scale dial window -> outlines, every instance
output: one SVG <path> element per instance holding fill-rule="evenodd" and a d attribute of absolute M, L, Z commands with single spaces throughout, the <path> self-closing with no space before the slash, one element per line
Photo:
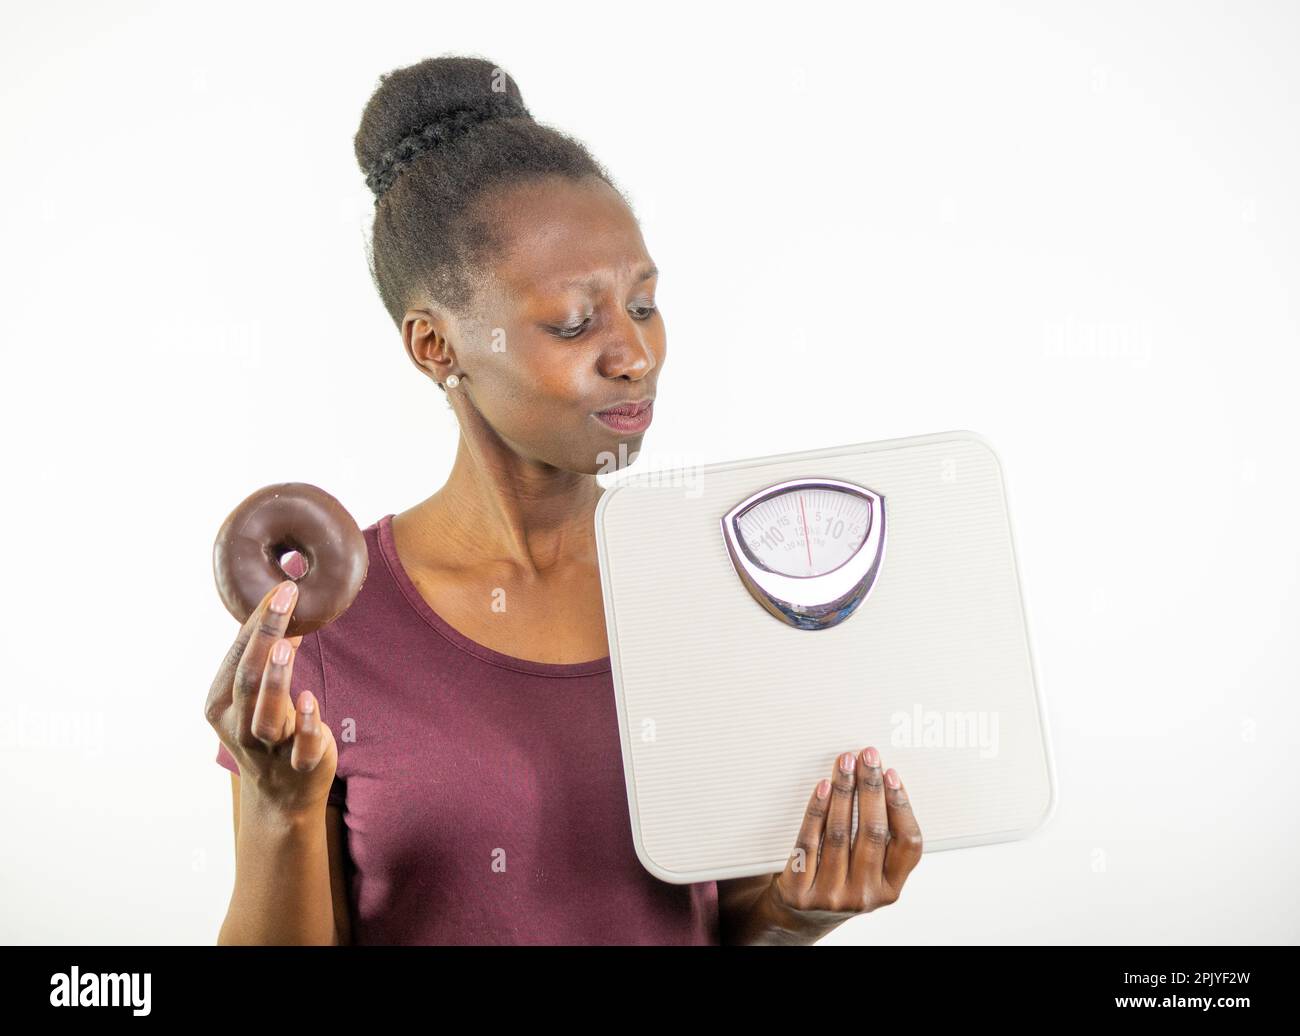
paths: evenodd
<path fill-rule="evenodd" d="M 815 577 L 841 567 L 861 549 L 870 528 L 872 513 L 871 502 L 862 496 L 838 489 L 811 487 L 784 491 L 752 506 L 737 518 L 737 528 L 744 547 L 753 560 L 770 571 L 793 577 Z"/>

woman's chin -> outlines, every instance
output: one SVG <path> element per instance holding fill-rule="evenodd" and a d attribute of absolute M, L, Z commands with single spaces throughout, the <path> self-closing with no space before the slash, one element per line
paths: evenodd
<path fill-rule="evenodd" d="M 644 433 L 638 433 L 634 435 L 614 436 L 608 445 L 598 449 L 595 460 L 596 464 L 595 474 L 604 474 L 624 468 L 635 462 L 639 454 Z"/>

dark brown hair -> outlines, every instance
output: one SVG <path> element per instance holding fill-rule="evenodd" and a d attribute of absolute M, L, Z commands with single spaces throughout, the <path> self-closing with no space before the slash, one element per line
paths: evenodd
<path fill-rule="evenodd" d="M 426 59 L 383 75 L 364 110 L 354 141 L 355 156 L 375 196 L 375 213 L 368 258 L 372 277 L 388 312 L 399 328 L 408 307 L 424 294 L 459 315 L 473 303 L 476 273 L 502 243 L 480 204 L 492 187 L 557 175 L 579 180 L 597 176 L 623 195 L 610 176 L 579 141 L 533 119 L 514 80 L 494 63 L 477 57 L 447 56 Z"/>

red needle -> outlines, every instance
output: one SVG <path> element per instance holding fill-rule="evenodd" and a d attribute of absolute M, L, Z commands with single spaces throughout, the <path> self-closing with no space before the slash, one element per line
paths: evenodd
<path fill-rule="evenodd" d="M 804 512 L 804 506 L 801 494 L 799 499 L 801 510 L 801 519 L 805 536 L 807 551 L 809 568 L 811 573 L 812 563 L 810 545 L 810 540 L 808 534 L 806 522 L 806 516 Z"/>

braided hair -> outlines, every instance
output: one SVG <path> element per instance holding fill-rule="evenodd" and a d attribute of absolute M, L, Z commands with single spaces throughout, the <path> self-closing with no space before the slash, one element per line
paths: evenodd
<path fill-rule="evenodd" d="M 480 205 L 492 188 L 557 175 L 579 180 L 596 176 L 623 195 L 602 165 L 576 140 L 533 119 L 513 78 L 483 58 L 445 56 L 427 59 L 384 75 L 365 108 L 354 141 L 355 156 L 375 197 L 375 213 L 368 258 L 371 274 L 385 307 L 400 330 L 407 308 L 426 295 L 459 315 L 473 305 L 476 274 L 504 244 Z"/>

